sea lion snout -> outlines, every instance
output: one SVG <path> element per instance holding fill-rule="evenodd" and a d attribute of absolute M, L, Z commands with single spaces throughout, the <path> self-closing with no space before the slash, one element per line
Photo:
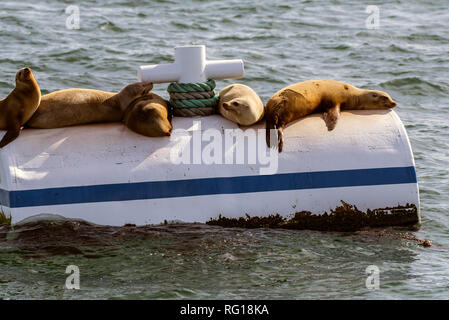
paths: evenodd
<path fill-rule="evenodd" d="M 153 83 L 151 82 L 143 82 L 141 83 L 143 90 L 143 95 L 145 95 L 149 93 L 153 88 Z"/>
<path fill-rule="evenodd" d="M 397 106 L 397 103 L 386 93 L 381 91 L 375 90 L 366 90 L 359 98 L 361 109 L 366 109 L 370 110 L 375 109 L 391 109 Z"/>
<path fill-rule="evenodd" d="M 229 111 L 232 111 L 238 113 L 236 114 L 240 114 L 239 106 L 241 107 L 245 107 L 245 105 L 243 104 L 239 104 L 239 102 L 235 101 L 231 101 L 233 102 L 223 102 L 223 108 Z"/>
<path fill-rule="evenodd" d="M 397 105 L 396 101 L 391 98 L 387 93 L 380 91 L 379 90 L 380 100 L 383 104 L 385 108 L 390 109 L 396 107 Z"/>
<path fill-rule="evenodd" d="M 138 97 L 144 95 L 145 95 L 150 92 L 153 88 L 153 83 L 151 82 L 136 82 L 138 83 L 133 83 L 128 85 L 124 88 L 123 88 L 121 92 L 131 97 Z"/>
<path fill-rule="evenodd" d="M 397 106 L 397 103 L 392 98 L 388 96 L 384 96 L 383 98 L 382 96 L 382 100 L 385 108 L 390 109 L 391 109 Z"/>
<path fill-rule="evenodd" d="M 225 102 L 223 102 L 223 108 L 225 108 L 227 110 L 231 110 L 230 105 L 229 103 Z"/>

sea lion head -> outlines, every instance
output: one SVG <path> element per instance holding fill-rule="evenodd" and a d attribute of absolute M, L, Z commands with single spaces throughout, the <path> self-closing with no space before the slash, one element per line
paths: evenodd
<path fill-rule="evenodd" d="M 118 96 L 120 101 L 120 104 L 122 108 L 122 110 L 126 109 L 128 105 L 137 98 L 142 97 L 140 96 L 148 95 L 153 88 L 153 83 L 151 82 L 139 82 L 137 83 L 129 84 L 119 92 Z"/>
<path fill-rule="evenodd" d="M 259 121 L 264 116 L 264 107 L 260 98 L 252 88 L 242 84 L 231 84 L 220 91 L 219 96 L 218 112 L 227 119 L 244 126 L 249 126 Z"/>
<path fill-rule="evenodd" d="M 141 98 L 126 110 L 124 117 L 125 125 L 132 130 L 143 135 L 151 137 L 170 136 L 173 128 L 168 118 L 168 106 L 167 101 L 154 94 L 153 98 Z"/>
<path fill-rule="evenodd" d="M 254 118 L 252 109 L 249 104 L 247 100 L 243 98 L 236 98 L 230 101 L 219 103 L 219 113 L 229 120 L 242 125 L 248 125 L 255 120 L 251 118 Z"/>
<path fill-rule="evenodd" d="M 26 67 L 21 69 L 17 72 L 15 80 L 16 80 L 16 85 L 25 84 L 26 84 L 34 79 L 32 71 L 29 67 Z"/>
<path fill-rule="evenodd" d="M 26 67 L 19 70 L 16 75 L 16 82 L 25 82 L 30 80 L 33 78 L 33 74 L 31 69 L 28 67 Z"/>
<path fill-rule="evenodd" d="M 154 122 L 154 126 L 153 130 L 154 132 L 154 136 L 170 136 L 172 132 L 173 127 L 168 118 L 168 112 L 167 108 L 162 108 L 158 105 L 156 112 L 153 113 L 153 117 L 149 119 L 149 121 L 153 120 Z"/>
<path fill-rule="evenodd" d="M 365 90 L 359 98 L 360 100 L 360 104 L 363 109 L 381 109 L 385 110 L 387 109 L 391 109 L 397 106 L 397 103 L 386 93 L 381 91 L 375 90 Z"/>

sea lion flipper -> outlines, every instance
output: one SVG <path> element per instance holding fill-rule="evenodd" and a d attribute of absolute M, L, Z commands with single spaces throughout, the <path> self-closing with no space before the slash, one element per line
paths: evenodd
<path fill-rule="evenodd" d="M 283 125 L 278 127 L 277 122 L 277 117 L 275 117 L 273 122 L 267 119 L 266 120 L 266 142 L 268 147 L 270 148 L 272 147 L 279 150 L 278 151 L 279 153 L 282 152 L 284 139 L 283 129 Z"/>
<path fill-rule="evenodd" d="M 277 130 L 278 145 L 278 149 L 279 153 L 281 153 L 283 148 L 284 138 L 283 127 L 282 127 Z"/>
<path fill-rule="evenodd" d="M 274 142 L 279 139 L 274 134 L 272 139 L 272 133 L 270 132 L 277 133 L 277 131 L 273 131 L 273 130 L 277 130 L 277 117 L 275 116 L 273 117 L 267 118 L 265 119 L 266 125 L 266 139 L 267 147 L 269 148 L 273 147 L 276 148 L 277 146 Z"/>
<path fill-rule="evenodd" d="M 7 131 L 0 142 L 0 148 L 5 146 L 17 138 L 24 123 L 28 121 L 38 108 L 41 98 L 41 92 L 39 86 L 34 77 L 32 70 L 26 67 L 19 70 L 16 74 L 16 87 L 0 104 L 0 118 L 2 118 L 2 129 Z"/>
<path fill-rule="evenodd" d="M 9 129 L 3 137 L 1 141 L 0 142 L 0 148 L 2 148 L 7 145 L 18 137 L 20 133 L 20 126 L 19 128 Z"/>
<path fill-rule="evenodd" d="M 332 131 L 335 127 L 337 123 L 340 116 L 340 105 L 338 104 L 333 107 L 327 110 L 324 114 L 324 120 L 328 129 L 328 131 Z"/>

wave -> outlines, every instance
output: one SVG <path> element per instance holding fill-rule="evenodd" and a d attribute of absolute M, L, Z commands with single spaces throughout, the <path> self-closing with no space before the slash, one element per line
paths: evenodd
<path fill-rule="evenodd" d="M 448 85 L 443 83 L 436 84 L 422 79 L 418 77 L 406 77 L 387 81 L 379 84 L 381 88 L 388 89 L 396 89 L 407 90 L 407 95 L 415 94 L 424 96 L 428 96 L 430 93 L 435 94 L 440 94 L 447 95 L 449 91 Z"/>
<path fill-rule="evenodd" d="M 212 230 L 217 230 L 221 228 L 202 224 L 191 224 L 172 222 L 159 225 L 136 226 L 130 223 L 120 227 L 99 225 L 82 220 L 65 218 L 59 215 L 41 214 L 26 219 L 12 226 L 0 225 L 0 252 L 17 253 L 26 258 L 43 258 L 52 256 L 81 255 L 86 258 L 99 258 L 109 256 L 115 256 L 117 250 L 122 250 L 126 244 L 131 246 L 138 241 L 164 238 L 166 240 L 173 238 L 179 240 L 186 235 L 197 237 Z"/>
<path fill-rule="evenodd" d="M 104 22 L 97 25 L 97 28 L 103 31 L 108 31 L 121 32 L 119 33 L 126 31 L 124 30 L 116 25 L 116 24 L 108 20 Z"/>
<path fill-rule="evenodd" d="M 220 36 L 212 38 L 212 40 L 217 41 L 245 41 L 252 40 L 250 41 L 257 40 L 257 41 L 264 40 L 276 40 L 281 38 L 280 36 L 272 35 L 255 35 L 241 36 L 231 35 L 229 36 Z"/>

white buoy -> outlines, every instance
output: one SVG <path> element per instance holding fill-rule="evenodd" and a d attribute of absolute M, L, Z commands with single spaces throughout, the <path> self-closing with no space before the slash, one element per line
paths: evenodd
<path fill-rule="evenodd" d="M 420 221 L 418 187 L 412 151 L 404 126 L 394 110 L 359 111 L 342 112 L 338 125 L 333 131 L 328 132 L 321 115 L 312 115 L 290 124 L 285 130 L 284 151 L 280 154 L 267 152 L 263 124 L 242 129 L 248 139 L 252 139 L 252 148 L 229 140 L 229 136 L 240 132 L 237 125 L 217 115 L 200 118 L 173 118 L 175 131 L 172 137 L 150 138 L 135 134 L 120 123 L 90 125 L 47 130 L 25 128 L 17 140 L 0 150 L 0 209 L 15 222 L 40 213 L 58 214 L 70 218 L 78 218 L 105 225 L 141 224 L 156 224 L 172 220 L 188 222 L 205 222 L 222 216 L 232 218 L 245 217 L 245 214 L 261 217 L 277 213 L 288 220 L 298 211 L 309 211 L 316 216 L 340 206 L 342 201 L 355 206 L 362 211 L 386 208 L 382 213 L 387 215 L 395 213 L 394 208 L 400 208 L 408 223 Z M 224 146 L 222 152 L 211 152 L 211 143 Z M 191 151 L 190 155 L 183 158 L 177 151 Z M 400 224 L 406 221 L 399 218 L 390 224 Z M 239 147 L 246 156 L 240 158 Z"/>
<path fill-rule="evenodd" d="M 183 46 L 175 48 L 175 62 L 171 64 L 166 64 L 142 66 L 138 69 L 138 77 L 139 81 L 149 81 L 155 83 L 167 83 L 171 82 L 188 83 L 204 82 L 209 79 L 218 79 L 241 78 L 244 74 L 244 65 L 242 59 L 206 61 L 206 47 L 203 45 L 197 45 L 195 46 Z"/>

